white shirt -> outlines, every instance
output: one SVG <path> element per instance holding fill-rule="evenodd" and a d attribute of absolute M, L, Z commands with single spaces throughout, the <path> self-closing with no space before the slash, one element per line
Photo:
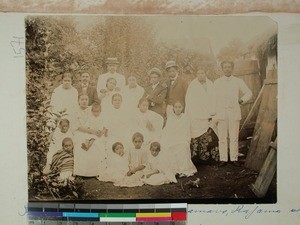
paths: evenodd
<path fill-rule="evenodd" d="M 227 77 L 223 76 L 218 79 L 214 82 L 216 93 L 216 118 L 222 120 L 226 119 L 237 120 L 241 120 L 241 111 L 239 103 L 239 97 L 240 99 L 239 93 L 241 92 L 243 95 L 241 99 L 244 103 L 250 100 L 252 96 L 252 92 L 251 91 L 243 80 L 234 76 Z"/>
<path fill-rule="evenodd" d="M 125 86 L 126 81 L 124 76 L 118 73 L 113 73 L 107 72 L 109 73 L 102 74 L 98 77 L 97 88 L 97 92 L 100 97 L 100 90 L 102 89 L 106 89 L 106 85 L 107 79 L 112 77 L 112 78 L 116 79 L 117 82 L 116 87 L 118 87 L 122 90 Z"/>
<path fill-rule="evenodd" d="M 152 88 L 153 90 L 158 86 L 159 82 L 155 83 L 157 84 L 152 85 Z"/>

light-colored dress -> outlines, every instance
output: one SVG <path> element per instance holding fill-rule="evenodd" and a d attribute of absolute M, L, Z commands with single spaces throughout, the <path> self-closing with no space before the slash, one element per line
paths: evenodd
<path fill-rule="evenodd" d="M 136 132 L 140 132 L 144 137 L 144 145 L 148 147 L 150 143 L 154 141 L 159 141 L 161 136 L 162 129 L 164 121 L 162 117 L 157 113 L 154 112 L 150 110 L 148 110 L 144 113 L 143 113 L 138 109 L 132 115 L 131 123 L 132 125 L 132 134 Z M 147 123 L 151 123 L 153 127 L 153 131 L 147 128 Z"/>
<path fill-rule="evenodd" d="M 146 166 L 147 162 L 147 153 L 145 149 L 143 148 L 139 149 L 135 149 L 133 148 L 131 149 L 130 149 L 128 157 L 129 161 L 129 170 L 131 170 L 141 165 L 142 165 Z M 115 186 L 128 187 L 142 186 L 143 185 L 143 181 L 142 183 L 141 179 L 143 175 L 143 170 L 140 170 L 130 176 L 128 176 L 126 175 L 123 180 L 114 183 Z"/>
<path fill-rule="evenodd" d="M 50 105 L 52 106 L 52 111 L 56 113 L 57 113 L 66 109 L 66 112 L 64 113 L 69 114 L 64 117 L 69 118 L 70 118 L 70 116 L 78 107 L 78 91 L 73 87 L 72 86 L 68 89 L 64 89 L 62 85 L 59 85 L 59 86 L 55 88 L 52 94 L 51 99 Z"/>
<path fill-rule="evenodd" d="M 62 148 L 62 142 L 64 138 L 71 138 L 74 142 L 73 137 L 73 135 L 70 129 L 69 127 L 69 129 L 66 133 L 62 133 L 60 128 L 58 127 L 57 127 L 54 132 L 52 138 L 52 139 L 50 143 L 49 150 L 47 154 L 47 164 L 50 164 L 52 160 L 52 156 Z"/>
<path fill-rule="evenodd" d="M 145 91 L 142 87 L 138 85 L 134 88 L 129 88 L 128 84 L 127 86 L 125 86 L 122 96 L 123 96 L 123 105 L 125 109 L 128 113 L 132 113 L 132 111 L 136 111 L 138 107 L 139 100 L 143 97 Z"/>
<path fill-rule="evenodd" d="M 91 119 L 93 116 L 91 113 L 91 106 L 83 110 L 79 108 L 75 114 L 73 119 L 74 139 L 74 175 L 85 176 L 90 177 L 99 175 L 100 165 L 101 160 L 103 157 L 102 153 L 104 146 L 103 142 L 97 140 L 97 136 L 82 132 L 77 129 L 80 127 L 88 128 L 91 123 Z M 91 147 L 87 151 L 82 148 L 82 144 L 93 137 L 95 140 Z M 101 129 L 102 124 L 98 124 L 99 128 Z"/>
<path fill-rule="evenodd" d="M 144 176 L 142 180 L 145 184 L 154 185 L 158 185 L 167 184 L 173 182 L 173 183 L 177 183 L 177 181 L 174 174 L 173 174 L 171 170 L 166 163 L 166 161 L 162 158 L 160 154 L 159 154 L 155 157 L 150 154 L 148 156 L 148 160 L 146 166 L 144 170 Z M 145 177 L 158 169 L 159 173 L 154 174 L 149 177 L 150 178 Z"/>
<path fill-rule="evenodd" d="M 161 139 L 162 151 L 160 154 L 168 160 L 171 167 L 173 173 L 182 175 L 187 176 L 191 176 L 198 171 L 191 160 L 190 143 L 190 122 L 188 117 L 186 114 L 182 113 L 179 117 L 174 114 L 168 117 L 166 125 L 163 130 Z"/>

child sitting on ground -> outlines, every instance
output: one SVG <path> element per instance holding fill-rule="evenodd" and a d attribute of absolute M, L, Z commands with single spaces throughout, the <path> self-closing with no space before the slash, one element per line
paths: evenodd
<path fill-rule="evenodd" d="M 144 175 L 142 179 L 142 180 L 145 184 L 154 185 L 160 185 L 169 183 L 174 182 L 172 183 L 177 183 L 175 176 L 166 164 L 166 160 L 163 160 L 160 154 L 159 155 L 161 147 L 159 142 L 152 142 L 150 146 L 150 149 L 151 155 L 148 156 L 148 161 L 144 170 Z"/>
<path fill-rule="evenodd" d="M 59 174 L 59 179 L 61 180 L 70 179 L 74 179 L 73 174 L 74 161 L 73 152 L 73 142 L 71 138 L 64 138 L 62 142 L 62 149 L 53 155 L 52 160 L 50 167 L 50 170 L 46 172 L 53 174 Z"/>

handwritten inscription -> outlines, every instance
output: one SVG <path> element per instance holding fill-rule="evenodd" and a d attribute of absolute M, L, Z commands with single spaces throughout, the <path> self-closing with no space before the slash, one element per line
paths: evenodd
<path fill-rule="evenodd" d="M 24 57 L 25 55 L 25 50 L 24 46 L 25 42 L 24 37 L 17 36 L 13 36 L 11 41 L 10 42 L 10 46 L 11 46 L 14 53 L 14 58 Z"/>

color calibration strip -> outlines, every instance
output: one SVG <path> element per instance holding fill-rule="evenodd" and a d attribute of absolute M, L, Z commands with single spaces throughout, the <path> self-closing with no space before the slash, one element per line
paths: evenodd
<path fill-rule="evenodd" d="M 110 222 L 131 222 L 132 224 L 136 222 L 140 223 L 167 222 L 185 222 L 187 219 L 187 203 L 158 204 L 128 204 L 124 205 L 118 204 L 71 204 L 49 203 L 28 203 L 28 224 L 42 224 L 36 221 L 48 221 L 48 223 L 41 223 L 46 225 L 54 224 L 53 221 L 94 221 L 88 224 L 97 224 L 95 222 Z M 55 223 L 59 225 L 64 223 Z"/>

